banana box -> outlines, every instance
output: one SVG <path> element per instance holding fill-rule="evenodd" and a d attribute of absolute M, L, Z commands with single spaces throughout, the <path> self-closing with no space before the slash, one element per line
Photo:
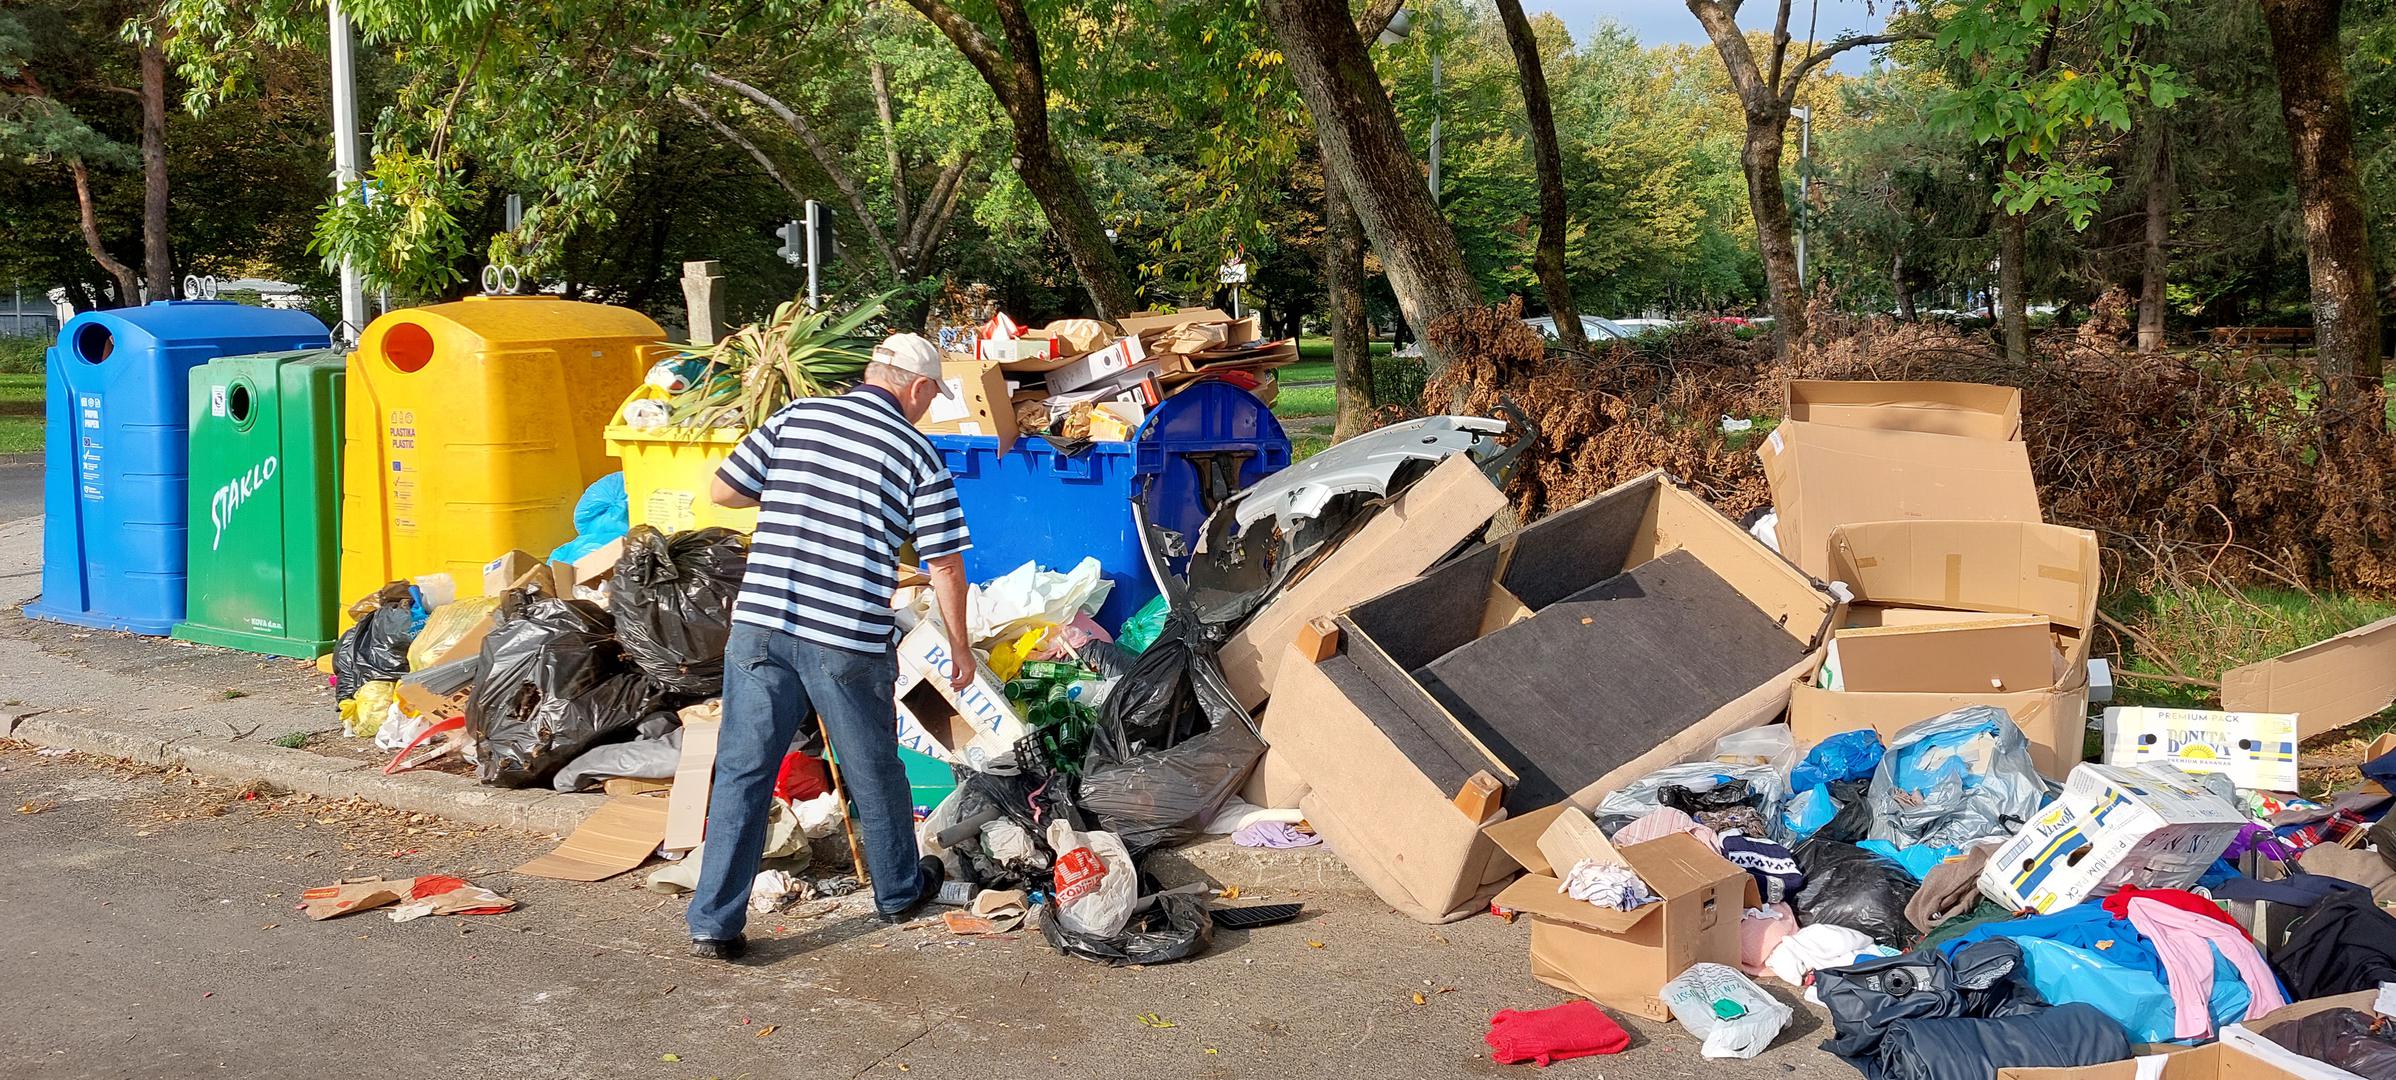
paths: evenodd
<path fill-rule="evenodd" d="M 2296 791 L 2298 783 L 2298 718 L 2296 714 L 2119 707 L 2104 710 L 2102 760 L 2109 765 L 2167 764 L 2193 774 L 2222 774 L 2238 788 L 2269 791 Z"/>
<path fill-rule="evenodd" d="M 1992 854 L 1978 882 L 1984 894 L 2012 910 L 2048 913 L 2130 884 L 2142 888 L 2183 888 L 2193 883 L 2217 860 L 2248 821 L 2236 807 L 2200 786 L 2196 777 L 2168 765 L 2124 766 L 2084 764 L 2072 768 L 2061 794 Z"/>

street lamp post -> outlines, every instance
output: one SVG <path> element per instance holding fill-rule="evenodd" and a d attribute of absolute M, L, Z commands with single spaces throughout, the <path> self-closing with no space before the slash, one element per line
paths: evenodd
<path fill-rule="evenodd" d="M 351 24 L 339 0 L 330 0 L 328 5 L 334 145 L 337 199 L 359 198 L 360 154 Z M 366 322 L 366 304 L 362 274 L 354 259 L 344 254 L 340 269 L 340 300 L 341 322 L 337 332 L 348 342 L 355 342 Z"/>
<path fill-rule="evenodd" d="M 1430 75 L 1434 106 L 1428 141 L 1428 185 L 1435 204 L 1439 201 L 1442 189 L 1441 176 L 1444 129 L 1440 97 L 1443 86 L 1442 58 L 1435 37 L 1430 46 Z M 1375 43 L 1386 46 L 1400 42 L 1410 37 L 1413 20 L 1409 11 L 1401 9 L 1393 15 L 1388 24 L 1377 37 Z"/>

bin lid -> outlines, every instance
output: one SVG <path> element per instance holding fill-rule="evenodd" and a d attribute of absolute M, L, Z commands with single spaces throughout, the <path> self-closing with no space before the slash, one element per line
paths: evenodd
<path fill-rule="evenodd" d="M 1194 449 L 1251 445 L 1261 441 L 1286 443 L 1286 434 L 1268 406 L 1248 391 L 1221 380 L 1207 379 L 1192 384 L 1166 399 L 1148 414 L 1131 440 L 1137 444 Z"/>
<path fill-rule="evenodd" d="M 118 349 L 128 345 L 168 345 L 197 340 L 215 341 L 256 337 L 311 337 L 330 340 L 328 331 L 320 321 L 305 311 L 262 307 L 221 300 L 156 301 L 135 307 L 80 312 L 59 329 L 59 340 L 72 342 L 83 325 L 103 325 Z"/>
<path fill-rule="evenodd" d="M 392 311 L 374 320 L 362 337 L 371 338 L 401 323 L 451 325 L 487 343 L 532 343 L 610 338 L 628 338 L 651 342 L 662 341 L 665 331 L 645 315 L 628 308 L 541 296 L 487 296 Z"/>

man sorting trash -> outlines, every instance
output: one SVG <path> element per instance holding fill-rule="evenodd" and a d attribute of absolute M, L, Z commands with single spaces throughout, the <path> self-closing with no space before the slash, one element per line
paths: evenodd
<path fill-rule="evenodd" d="M 814 717 L 823 718 L 846 790 L 862 817 L 863 848 L 877 908 L 886 922 L 904 922 L 936 894 L 943 880 L 939 860 L 920 857 L 913 829 L 910 789 L 896 744 L 894 690 L 898 671 L 892 605 L 900 547 L 910 539 L 927 566 L 955 662 L 951 683 L 963 689 L 974 676 L 974 656 L 966 636 L 966 584 L 961 557 L 970 541 L 949 471 L 914 425 L 945 387 L 938 348 L 920 335 L 898 333 L 874 348 L 861 385 L 840 396 L 794 400 L 746 436 L 713 480 L 713 498 L 720 506 L 761 508 L 726 648 L 722 723 L 699 880 L 686 915 L 696 957 L 730 960 L 742 956 L 749 897 L 766 840 L 771 798 L 780 765 L 796 739 L 816 755 Z"/>

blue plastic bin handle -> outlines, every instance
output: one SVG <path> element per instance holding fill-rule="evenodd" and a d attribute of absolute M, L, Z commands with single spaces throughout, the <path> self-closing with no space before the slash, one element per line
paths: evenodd
<path fill-rule="evenodd" d="M 1052 448 L 1047 455 L 1050 459 L 1049 471 L 1059 479 L 1088 482 L 1096 479 L 1097 469 L 1094 454 L 1068 455 L 1055 452 Z"/>
<path fill-rule="evenodd" d="M 960 479 L 972 478 L 979 474 L 978 457 L 969 450 L 943 447 L 939 450 L 953 478 Z"/>

